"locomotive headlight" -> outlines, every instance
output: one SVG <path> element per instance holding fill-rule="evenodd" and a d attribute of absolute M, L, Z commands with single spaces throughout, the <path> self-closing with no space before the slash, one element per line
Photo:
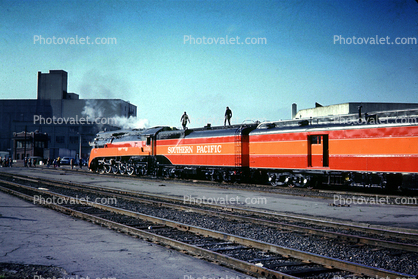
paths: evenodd
<path fill-rule="evenodd" d="M 285 182 L 284 180 L 285 183 L 289 182 L 289 177 L 286 177 Z"/>
<path fill-rule="evenodd" d="M 303 181 L 304 184 L 307 184 L 308 180 L 306 177 Z"/>

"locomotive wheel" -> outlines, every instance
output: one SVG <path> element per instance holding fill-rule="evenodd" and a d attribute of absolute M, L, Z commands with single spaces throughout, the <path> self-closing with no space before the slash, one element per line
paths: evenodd
<path fill-rule="evenodd" d="M 127 169 L 127 174 L 130 176 L 134 174 L 135 172 L 135 168 L 132 166 L 128 166 Z"/>
<path fill-rule="evenodd" d="M 121 175 L 125 174 L 127 170 L 127 168 L 126 164 L 120 164 L 119 167 L 119 171 Z"/>
<path fill-rule="evenodd" d="M 268 178 L 270 185 L 274 187 L 278 186 L 277 176 L 274 174 L 273 175 L 269 175 L 269 178 Z"/>
<path fill-rule="evenodd" d="M 111 168 L 111 170 L 113 174 L 117 174 L 118 172 L 118 166 L 116 165 L 112 165 Z"/>
<path fill-rule="evenodd" d="M 99 168 L 97 170 L 99 174 L 104 174 L 105 172 L 105 170 L 103 166 L 99 166 Z"/>
<path fill-rule="evenodd" d="M 107 165 L 103 166 L 104 170 L 106 173 L 110 173 L 111 171 L 111 166 Z"/>

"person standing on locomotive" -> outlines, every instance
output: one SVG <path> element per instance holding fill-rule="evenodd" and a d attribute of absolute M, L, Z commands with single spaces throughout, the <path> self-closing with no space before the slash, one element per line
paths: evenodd
<path fill-rule="evenodd" d="M 231 126 L 231 124 L 230 120 L 232 117 L 232 112 L 229 107 L 226 107 L 225 118 L 224 122 L 224 126 L 226 126 L 226 122 L 228 121 L 228 125 Z"/>
<path fill-rule="evenodd" d="M 187 128 L 186 125 L 187 127 L 187 120 L 190 124 L 190 120 L 186 112 L 185 111 L 181 118 L 182 125 L 184 130 L 188 129 Z"/>

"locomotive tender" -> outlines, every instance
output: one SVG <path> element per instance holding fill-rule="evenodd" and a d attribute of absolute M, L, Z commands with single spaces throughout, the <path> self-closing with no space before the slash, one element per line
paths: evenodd
<path fill-rule="evenodd" d="M 267 182 L 273 185 L 293 185 L 303 187 L 314 187 L 322 185 L 337 185 L 369 187 L 418 189 L 418 127 L 416 111 L 406 109 L 402 118 L 390 112 L 362 116 L 350 115 L 331 117 L 322 117 L 305 120 L 293 120 L 236 125 L 227 127 L 213 127 L 209 125 L 202 128 L 183 130 L 167 127 L 157 127 L 141 130 L 124 130 L 98 133 L 93 143 L 89 161 L 89 169 L 100 172 L 143 175 L 150 174 L 168 177 L 190 177 L 203 178 L 220 181 L 245 181 L 257 183 Z"/>

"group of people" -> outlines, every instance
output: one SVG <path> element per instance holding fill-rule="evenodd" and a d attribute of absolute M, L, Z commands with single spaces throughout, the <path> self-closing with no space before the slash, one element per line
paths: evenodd
<path fill-rule="evenodd" d="M 226 108 L 224 122 L 224 126 L 225 128 L 227 121 L 228 123 L 228 125 L 231 126 L 232 110 L 227 106 Z M 183 129 L 186 130 L 187 128 L 187 123 L 190 123 L 190 119 L 186 112 L 187 111 L 185 111 L 180 120 L 182 124 Z"/>
<path fill-rule="evenodd" d="M 9 156 L 8 160 L 5 156 L 3 159 L 0 156 L 0 167 L 12 167 L 13 163 L 12 159 Z"/>
<path fill-rule="evenodd" d="M 51 162 L 54 167 L 55 168 L 60 167 L 61 163 L 61 158 L 59 157 L 57 158 L 52 160 L 52 163 L 50 158 L 49 157 L 46 161 L 46 165 L 48 168 L 51 166 Z"/>
<path fill-rule="evenodd" d="M 70 165 L 72 170 L 74 167 L 75 165 L 76 167 L 76 163 L 75 159 L 72 158 L 70 161 Z M 80 169 L 82 169 L 83 163 L 82 159 L 79 159 L 79 163 L 78 164 Z"/>
<path fill-rule="evenodd" d="M 51 165 L 55 168 L 57 168 L 61 167 L 61 158 L 59 157 L 57 158 L 52 160 L 49 158 L 44 161 L 45 164 L 48 169 Z M 32 159 L 25 158 L 24 161 L 24 167 L 36 167 L 37 161 L 37 159 L 31 158 Z M 76 163 L 75 159 L 71 159 L 70 162 L 70 166 L 72 170 L 76 165 Z M 78 164 L 80 169 L 82 169 L 83 163 L 82 159 L 81 161 L 80 159 Z"/>
<path fill-rule="evenodd" d="M 24 160 L 24 167 L 36 167 L 37 160 L 34 158 L 27 158 L 27 156 Z"/>

